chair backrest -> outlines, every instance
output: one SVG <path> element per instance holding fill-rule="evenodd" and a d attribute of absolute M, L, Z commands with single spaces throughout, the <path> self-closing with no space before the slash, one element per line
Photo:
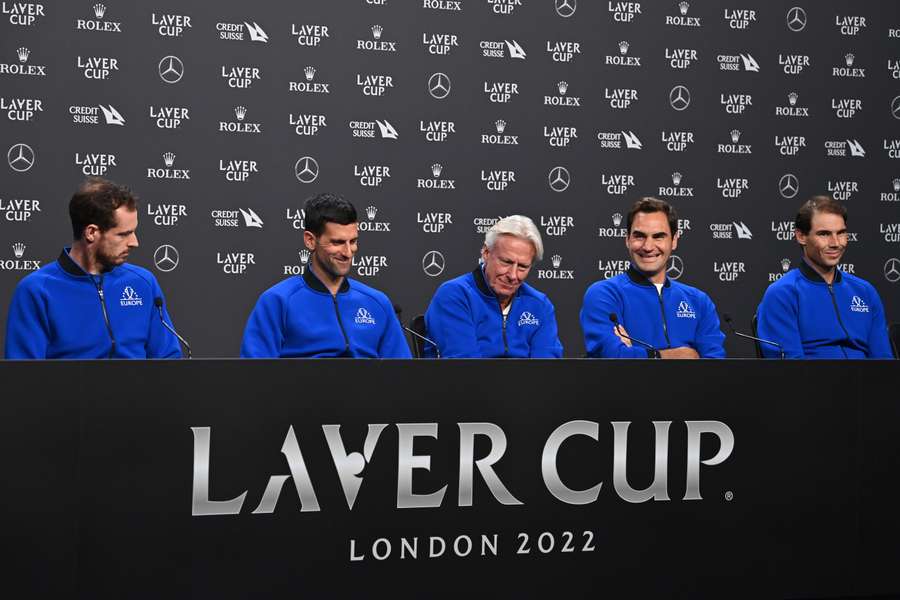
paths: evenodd
<path fill-rule="evenodd" d="M 889 336 L 893 350 L 895 358 L 900 359 L 900 322 L 892 322 L 888 328 Z"/>
<path fill-rule="evenodd" d="M 409 323 L 409 329 L 410 329 L 421 336 L 427 337 L 427 330 L 424 314 L 418 314 Z M 419 337 L 410 334 L 413 344 L 414 358 L 423 358 L 425 355 L 425 341 Z"/>
<path fill-rule="evenodd" d="M 751 319 L 752 335 L 755 337 L 759 337 L 757 327 L 758 321 L 758 317 L 755 312 Z M 761 345 L 759 341 L 754 340 L 755 349 L 757 358 L 763 358 L 763 355 Z"/>

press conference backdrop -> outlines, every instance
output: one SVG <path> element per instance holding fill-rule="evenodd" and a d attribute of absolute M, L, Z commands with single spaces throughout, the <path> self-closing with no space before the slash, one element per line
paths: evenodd
<path fill-rule="evenodd" d="M 567 357 L 584 352 L 577 314 L 587 285 L 627 269 L 624 214 L 637 196 L 654 195 L 672 201 L 680 211 L 682 236 L 668 275 L 703 289 L 745 329 L 766 286 L 800 261 L 791 230 L 796 207 L 811 194 L 830 194 L 848 203 L 852 241 L 842 268 L 872 281 L 884 300 L 889 319 L 900 316 L 900 9 L 895 1 L 590 2 L 571 0 L 348 0 L 340 2 L 89 2 L 70 2 L 1 2 L 0 34 L 0 144 L 7 160 L 0 170 L 0 310 L 4 316 L 15 284 L 28 272 L 52 261 L 71 237 L 66 207 L 74 188 L 87 175 L 100 175 L 132 186 L 141 195 L 139 249 L 131 258 L 159 278 L 175 322 L 201 356 L 236 356 L 246 317 L 261 291 L 308 266 L 302 242 L 303 200 L 321 191 L 341 192 L 360 209 L 360 248 L 351 274 L 388 293 L 407 319 L 424 310 L 439 283 L 473 268 L 485 230 L 500 217 L 519 212 L 531 216 L 542 230 L 546 251 L 528 280 L 554 300 Z M 729 339 L 729 356 L 751 356 L 751 346 Z"/>

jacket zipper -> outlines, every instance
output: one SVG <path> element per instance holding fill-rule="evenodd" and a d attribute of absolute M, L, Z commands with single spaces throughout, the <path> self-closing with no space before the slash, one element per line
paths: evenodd
<path fill-rule="evenodd" d="M 844 333 L 849 344 L 850 341 L 850 337 L 844 325 L 840 316 L 839 311 L 834 293 L 832 284 L 827 284 L 828 289 L 830 294 L 834 310 L 839 324 Z M 843 345 L 841 347 L 842 351 L 846 359 L 847 356 L 846 350 Z"/>
<path fill-rule="evenodd" d="M 107 330 L 111 343 L 110 352 L 109 350 L 108 358 L 112 358 L 115 352 L 116 342 L 111 326 L 105 301 L 105 297 L 102 285 L 103 283 L 103 277 L 101 274 L 99 282 L 91 276 L 91 278 L 97 290 L 98 296 Z"/>
<path fill-rule="evenodd" d="M 662 289 L 660 289 L 658 293 L 658 299 L 661 313 L 662 321 L 663 328 L 666 341 L 667 347 L 671 347 L 671 343 L 668 334 L 666 318 L 664 309 L 664 305 L 662 295 Z"/>
<path fill-rule="evenodd" d="M 507 313 L 505 315 L 498 299 L 498 306 L 500 310 L 502 321 L 502 336 L 504 347 L 504 356 L 509 356 L 509 350 L 507 336 Z M 512 305 L 513 301 L 511 298 L 510 302 L 508 314 L 512 314 Z"/>
<path fill-rule="evenodd" d="M 350 350 L 350 346 L 349 339 L 344 328 L 339 311 L 336 295 L 332 295 L 332 298 L 336 316 L 345 344 L 345 354 L 349 355 Z"/>

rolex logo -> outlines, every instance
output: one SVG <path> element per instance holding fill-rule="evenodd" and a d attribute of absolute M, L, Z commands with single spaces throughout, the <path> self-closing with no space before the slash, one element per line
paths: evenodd
<path fill-rule="evenodd" d="M 373 206 L 369 206 L 364 210 L 366 210 L 366 214 L 368 219 L 371 221 L 375 219 L 377 212 L 377 207 Z"/>
<path fill-rule="evenodd" d="M 683 1 L 678 4 L 680 14 L 683 16 L 687 14 L 689 9 L 690 4 L 685 1 Z"/>
<path fill-rule="evenodd" d="M 895 192 L 900 192 L 900 178 L 893 180 L 893 188 Z"/>
<path fill-rule="evenodd" d="M 496 130 L 498 134 L 502 134 L 505 130 L 506 126 L 506 124 L 505 120 L 500 119 L 496 121 L 495 122 Z"/>
<path fill-rule="evenodd" d="M 567 91 L 568 85 L 569 84 L 565 81 L 561 81 L 557 83 L 558 89 L 558 90 L 561 95 L 565 95 Z"/>
<path fill-rule="evenodd" d="M 246 111 L 247 111 L 246 107 L 242 106 L 238 106 L 234 108 L 234 113 L 238 121 L 243 121 L 246 115 Z"/>
<path fill-rule="evenodd" d="M 107 9 L 105 5 L 101 3 L 93 4 L 93 10 L 95 15 L 97 19 L 102 19 L 104 16 Z"/>
<path fill-rule="evenodd" d="M 308 66 L 304 68 L 304 74 L 307 81 L 312 81 L 315 75 L 316 71 L 316 69 L 312 66 Z"/>
<path fill-rule="evenodd" d="M 383 28 L 383 27 L 379 25 L 375 25 L 371 27 L 371 31 L 374 39 L 376 40 L 380 40 L 382 36 Z"/>
<path fill-rule="evenodd" d="M 25 47 L 20 47 L 17 51 L 18 58 L 20 62 L 25 63 L 28 59 L 30 54 L 30 50 Z"/>
<path fill-rule="evenodd" d="M 620 41 L 618 45 L 620 54 L 624 55 L 627 54 L 629 47 L 629 43 L 626 41 Z"/>
<path fill-rule="evenodd" d="M 440 163 L 436 163 L 431 166 L 431 170 L 432 172 L 434 177 L 436 178 L 440 177 L 443 167 Z"/>
<path fill-rule="evenodd" d="M 782 269 L 783 272 L 787 272 L 790 268 L 791 262 L 789 259 L 785 258 L 784 257 L 781 261 L 781 265 Z"/>
<path fill-rule="evenodd" d="M 298 252 L 299 257 L 302 265 L 307 265 L 310 257 L 310 251 L 305 248 Z"/>
<path fill-rule="evenodd" d="M 742 132 L 736 129 L 735 129 L 730 132 L 731 139 L 733 143 L 738 143 L 740 139 L 741 133 Z"/>
<path fill-rule="evenodd" d="M 855 55 L 853 53 L 849 53 L 845 55 L 845 62 L 847 67 L 851 67 L 854 63 L 855 59 Z"/>
<path fill-rule="evenodd" d="M 788 96 L 788 98 L 790 106 L 795 106 L 797 102 L 798 98 L 798 94 L 795 92 L 791 92 Z"/>
<path fill-rule="evenodd" d="M 620 213 L 616 213 L 612 215 L 612 220 L 615 227 L 619 227 L 621 225 L 623 217 Z"/>
<path fill-rule="evenodd" d="M 554 268 L 559 268 L 561 264 L 562 258 L 561 256 L 557 255 L 553 255 L 551 258 L 551 262 Z"/>
<path fill-rule="evenodd" d="M 169 168 L 173 166 L 176 155 L 171 152 L 167 152 L 163 154 L 164 163 L 166 167 Z"/>
<path fill-rule="evenodd" d="M 673 185 L 678 186 L 679 186 L 682 179 L 682 174 L 679 172 L 673 172 L 672 175 L 672 179 Z"/>
<path fill-rule="evenodd" d="M 19 242 L 12 244 L 13 253 L 16 259 L 18 259 L 22 257 L 26 248 L 26 244 Z"/>

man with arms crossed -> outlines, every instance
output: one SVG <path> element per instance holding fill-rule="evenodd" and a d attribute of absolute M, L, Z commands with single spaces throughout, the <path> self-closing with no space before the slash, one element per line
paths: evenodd
<path fill-rule="evenodd" d="M 481 263 L 473 271 L 441 284 L 434 296 L 425 315 L 428 335 L 437 342 L 442 358 L 560 358 L 563 351 L 558 335 L 554 308 L 547 296 L 524 283 L 535 261 L 543 257 L 543 247 L 540 235 L 531 219 L 517 214 L 500 220 L 488 231 L 481 252 Z M 429 344 L 425 352 L 433 351 Z"/>
<path fill-rule="evenodd" d="M 725 354 L 723 346 L 724 335 L 721 331 L 715 306 L 708 295 L 698 289 L 669 279 L 666 273 L 669 258 L 678 245 L 678 219 L 675 209 L 669 203 L 653 198 L 640 198 L 628 212 L 626 245 L 631 258 L 631 265 L 627 272 L 591 285 L 586 292 L 580 316 L 588 355 L 592 357 L 615 358 L 646 358 L 656 356 L 655 352 L 627 339 L 631 337 L 652 345 L 657 350 L 660 358 L 723 358 Z M 613 313 L 619 324 L 612 322 Z"/>
<path fill-rule="evenodd" d="M 390 300 L 385 294 L 347 276 L 358 248 L 358 215 L 352 204 L 339 195 L 324 193 L 306 201 L 304 243 L 311 254 L 309 265 L 302 275 L 284 280 L 267 290 L 261 295 L 246 324 L 240 355 L 248 358 L 321 357 L 409 358 L 411 354 Z"/>
<path fill-rule="evenodd" d="M 146 269 L 126 263 L 131 250 L 137 248 L 137 197 L 127 188 L 101 178 L 90 178 L 81 185 L 70 201 L 69 210 L 75 240 L 70 248 L 64 248 L 56 261 L 26 276 L 17 286 L 8 313 L 5 348 L 7 359 L 177 358 L 181 356 L 178 339 L 162 325 L 161 318 L 172 326 L 164 305 L 162 292 L 154 276 Z"/>
<path fill-rule="evenodd" d="M 847 213 L 843 205 L 827 196 L 816 196 L 804 203 L 796 216 L 794 234 L 804 253 L 799 268 L 790 271 L 768 287 L 758 308 L 758 337 L 782 343 L 786 358 L 834 359 L 847 358 L 893 358 L 887 332 L 883 305 L 875 288 L 865 280 L 837 269 L 848 244 Z M 762 345 L 764 357 L 780 356 L 778 349 Z"/>

